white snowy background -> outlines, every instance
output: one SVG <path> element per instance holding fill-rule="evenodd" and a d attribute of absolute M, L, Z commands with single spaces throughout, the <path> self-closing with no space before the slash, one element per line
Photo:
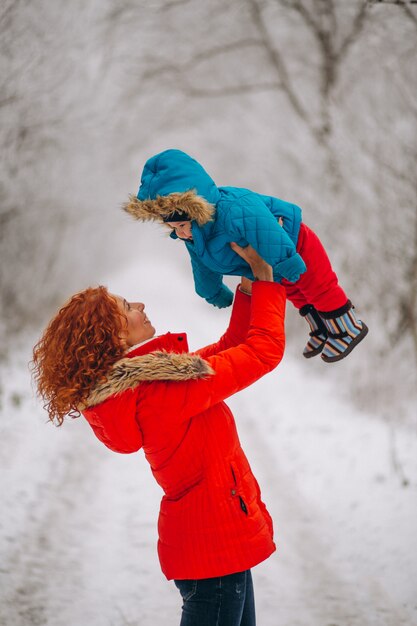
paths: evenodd
<path fill-rule="evenodd" d="M 120 211 L 120 204 L 137 188 L 143 161 L 159 150 L 177 146 L 199 159 L 218 183 L 245 186 L 301 204 L 305 221 L 319 232 L 349 296 L 371 329 L 366 341 L 345 361 L 333 365 L 301 358 L 308 330 L 291 305 L 287 307 L 287 353 L 277 370 L 228 402 L 234 411 L 242 442 L 275 523 L 278 552 L 254 570 L 258 619 L 260 626 L 417 625 L 417 86 L 417 8 L 411 3 L 324 0 L 138 1 L 137 0 L 5 2 L 0 10 L 2 82 L 1 116 L 0 299 L 0 624 L 64 626 L 161 626 L 179 622 L 179 592 L 161 575 L 156 554 L 156 524 L 160 495 L 141 453 L 129 456 L 112 454 L 98 442 L 82 419 L 68 420 L 62 428 L 51 426 L 31 387 L 28 365 L 32 346 L 52 314 L 68 296 L 90 284 L 105 283 L 113 292 L 144 301 L 158 332 L 187 330 L 191 350 L 215 340 L 226 327 L 229 311 L 214 309 L 195 296 L 187 257 L 157 226 L 136 224 Z"/>

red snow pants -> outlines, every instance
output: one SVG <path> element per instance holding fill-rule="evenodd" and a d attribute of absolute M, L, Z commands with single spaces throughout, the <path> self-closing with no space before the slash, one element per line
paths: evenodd
<path fill-rule="evenodd" d="M 285 287 L 287 297 L 298 310 L 307 304 L 313 305 L 318 311 L 329 312 L 344 306 L 348 299 L 343 289 L 339 286 L 337 276 L 332 267 L 326 252 L 319 238 L 309 227 L 301 223 L 297 245 L 297 251 L 305 262 L 307 269 L 294 284 L 284 279 L 281 284 Z"/>

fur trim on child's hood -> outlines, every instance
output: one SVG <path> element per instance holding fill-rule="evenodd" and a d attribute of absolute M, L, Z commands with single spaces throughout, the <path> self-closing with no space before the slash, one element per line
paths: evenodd
<path fill-rule="evenodd" d="M 188 215 L 190 220 L 195 220 L 200 226 L 212 220 L 215 208 L 203 198 L 199 196 L 193 191 L 189 191 L 181 193 L 172 193 L 166 196 L 158 196 L 154 199 L 140 200 L 133 194 L 129 196 L 129 202 L 123 204 L 123 209 L 139 221 L 156 221 L 162 223 L 168 216 L 176 211 L 184 212 Z"/>
<path fill-rule="evenodd" d="M 156 155 L 147 160 L 143 169 L 140 186 L 137 196 L 131 195 L 128 202 L 123 205 L 123 209 L 136 219 L 142 221 L 161 221 L 175 211 L 184 212 L 201 226 L 212 220 L 216 204 L 220 198 L 220 193 L 213 180 L 199 163 L 187 154 L 179 150 L 170 149 Z"/>

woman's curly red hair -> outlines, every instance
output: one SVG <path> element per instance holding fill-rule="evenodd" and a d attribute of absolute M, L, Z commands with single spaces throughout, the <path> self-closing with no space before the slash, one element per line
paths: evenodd
<path fill-rule="evenodd" d="M 78 407 L 88 396 L 94 386 L 104 378 L 110 366 L 123 355 L 124 350 L 121 335 L 127 321 L 120 312 L 116 299 L 110 295 L 105 287 L 100 286 L 96 288 L 89 288 L 73 296 L 59 311 L 49 324 L 33 351 L 33 376 L 37 386 L 38 393 L 43 399 L 51 421 L 62 424 L 65 416 L 78 417 L 80 413 Z"/>

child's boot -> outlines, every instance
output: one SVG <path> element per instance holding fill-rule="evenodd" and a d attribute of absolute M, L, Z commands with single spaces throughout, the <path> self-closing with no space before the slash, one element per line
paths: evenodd
<path fill-rule="evenodd" d="M 364 322 L 356 318 L 351 302 L 349 300 L 344 306 L 334 311 L 328 312 L 320 312 L 320 315 L 327 329 L 328 337 L 322 351 L 321 358 L 326 362 L 334 362 L 345 358 L 368 333 L 368 329 Z"/>
<path fill-rule="evenodd" d="M 319 354 L 324 348 L 328 335 L 326 327 L 318 312 L 313 305 L 307 304 L 299 310 L 300 315 L 306 319 L 310 327 L 310 337 L 303 351 L 303 357 L 310 358 Z"/>

